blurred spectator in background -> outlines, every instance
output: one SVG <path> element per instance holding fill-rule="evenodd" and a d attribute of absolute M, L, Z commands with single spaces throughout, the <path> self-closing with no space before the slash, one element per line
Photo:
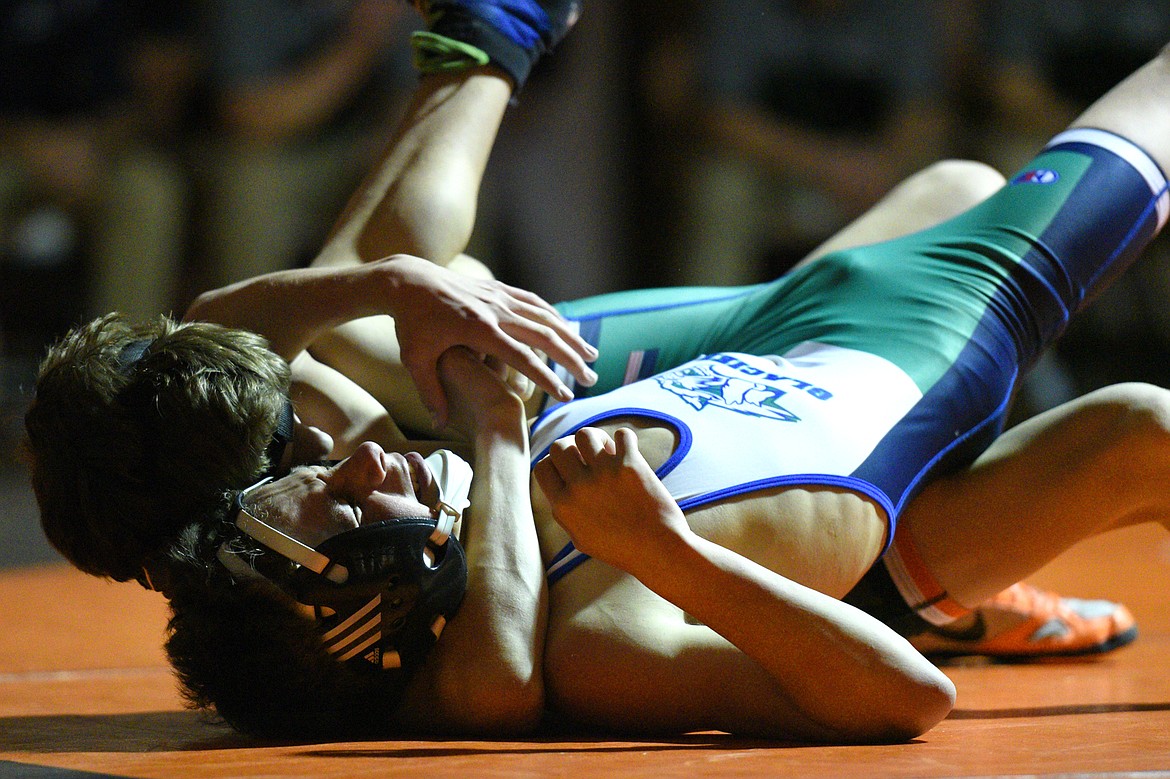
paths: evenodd
<path fill-rule="evenodd" d="M 900 179 L 943 155 L 951 129 L 945 77 L 945 4 L 921 0 L 709 0 L 696 5 L 694 89 L 695 101 L 689 120 L 697 125 L 700 149 L 686 174 L 685 213 L 679 244 L 684 284 L 737 284 L 771 278 L 874 203 Z"/>
<path fill-rule="evenodd" d="M 388 133 L 415 79 L 406 37 L 420 20 L 403 0 L 204 0 L 208 9 L 207 45 L 213 125 L 197 172 L 204 190 L 200 289 L 300 264 L 317 248 L 379 148 L 389 140 Z"/>
<path fill-rule="evenodd" d="M 193 9 L 181 0 L 6 0 L 0 3 L 0 245 L 5 279 L 1 304 L 10 349 L 25 341 L 35 350 L 55 332 L 77 320 L 117 309 L 139 317 L 171 310 L 183 261 L 186 189 L 175 146 L 185 118 L 196 65 L 191 33 Z"/>
<path fill-rule="evenodd" d="M 1170 32 L 1170 3 L 1158 0 L 987 0 L 982 6 L 981 39 L 971 52 L 979 59 L 968 64 L 967 71 L 978 79 L 978 110 L 971 112 L 971 126 L 981 131 L 982 142 L 974 152 L 1004 170 L 1014 170 L 1033 156 L 1044 141 L 1118 81 L 1152 57 L 1164 45 Z"/>

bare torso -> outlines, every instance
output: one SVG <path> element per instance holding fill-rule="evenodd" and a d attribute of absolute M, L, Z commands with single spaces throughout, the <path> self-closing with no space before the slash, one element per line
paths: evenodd
<path fill-rule="evenodd" d="M 836 597 L 844 595 L 876 559 L 885 539 L 886 519 L 883 511 L 873 501 L 854 492 L 818 485 L 773 488 L 712 503 L 687 511 L 687 519 L 696 533 L 789 578 Z M 611 435 L 620 427 L 630 427 L 637 431 L 640 451 L 652 467 L 659 468 L 674 451 L 678 443 L 675 431 L 645 417 L 617 418 L 600 427 Z M 543 496 L 534 481 L 532 487 L 533 508 L 545 564 L 569 542 L 569 537 L 555 521 Z M 605 567 L 597 561 L 589 561 L 565 577 L 556 587 L 566 586 L 572 578 L 590 577 L 590 568 Z"/>

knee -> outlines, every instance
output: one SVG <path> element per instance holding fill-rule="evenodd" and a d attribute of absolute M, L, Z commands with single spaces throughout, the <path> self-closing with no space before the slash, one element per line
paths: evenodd
<path fill-rule="evenodd" d="M 1151 384 L 1133 382 L 1119 385 L 1114 389 L 1122 398 L 1130 418 L 1137 429 L 1147 434 L 1163 439 L 1170 440 L 1170 390 Z"/>
<path fill-rule="evenodd" d="M 1122 453 L 1126 461 L 1131 462 L 1136 458 L 1149 458 L 1153 462 L 1164 462 L 1170 459 L 1170 390 L 1146 383 L 1132 382 L 1110 386 L 1093 392 L 1086 396 L 1086 400 L 1107 405 L 1115 410 L 1113 448 Z"/>
<path fill-rule="evenodd" d="M 929 209 L 945 204 L 949 211 L 958 212 L 974 206 L 1004 186 L 1005 178 L 999 171 L 983 163 L 969 160 L 949 159 L 933 163 L 907 180 L 904 185 L 912 189 L 912 194 L 921 201 L 921 207 Z"/>

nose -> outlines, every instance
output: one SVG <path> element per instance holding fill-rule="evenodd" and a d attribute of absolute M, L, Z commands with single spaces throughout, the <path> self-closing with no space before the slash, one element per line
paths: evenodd
<path fill-rule="evenodd" d="M 365 442 L 357 447 L 351 456 L 334 467 L 332 483 L 339 489 L 343 489 L 352 496 L 363 496 L 377 489 L 386 478 L 387 472 L 386 456 L 384 450 L 375 442 Z"/>

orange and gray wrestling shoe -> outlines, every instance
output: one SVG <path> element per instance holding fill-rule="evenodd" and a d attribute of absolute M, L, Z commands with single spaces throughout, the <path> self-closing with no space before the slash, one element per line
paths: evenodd
<path fill-rule="evenodd" d="M 1124 605 L 1106 600 L 1086 600 L 1062 596 L 1019 582 L 975 609 L 970 616 L 951 626 L 933 628 L 913 639 L 913 644 L 927 657 L 983 656 L 1006 661 L 1037 660 L 1052 657 L 1070 657 L 1105 653 L 1135 641 L 1138 632 L 1133 615 Z"/>

